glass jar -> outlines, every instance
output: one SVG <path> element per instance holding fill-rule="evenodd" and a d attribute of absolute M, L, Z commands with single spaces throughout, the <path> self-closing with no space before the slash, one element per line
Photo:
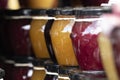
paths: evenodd
<path fill-rule="evenodd" d="M 93 24 L 95 24 L 98 19 L 99 21 L 99 16 L 104 13 L 107 12 L 107 8 L 82 8 L 84 9 L 79 9 L 78 12 L 76 8 L 76 10 L 77 18 L 72 30 L 71 36 L 73 45 L 74 46 L 74 50 L 76 54 L 77 60 L 81 69 L 81 70 L 86 71 L 99 71 L 103 70 L 102 61 L 101 63 L 100 51 L 98 45 L 97 39 L 99 34 L 101 31 L 101 29 L 95 25 Z"/>
<path fill-rule="evenodd" d="M 29 8 L 38 9 L 50 9 L 56 7 L 58 4 L 58 0 L 48 0 L 50 1 L 46 0 L 28 0 L 28 2 Z"/>
<path fill-rule="evenodd" d="M 54 53 L 58 62 L 59 65 L 64 66 L 78 66 L 78 64 L 73 50 L 72 43 L 71 38 L 70 40 L 70 35 L 72 28 L 74 24 L 74 16 L 72 16 L 72 11 L 74 10 L 70 9 L 65 9 L 62 11 L 63 15 L 60 14 L 56 15 L 56 19 L 53 23 L 52 27 L 50 31 L 50 35 L 54 51 Z"/>
<path fill-rule="evenodd" d="M 0 9 L 6 9 L 7 5 L 7 1 L 9 0 L 0 0 Z"/>
<path fill-rule="evenodd" d="M 4 26 L 4 31 L 5 29 L 4 33 L 6 34 L 7 32 L 7 36 L 3 36 L 8 38 L 7 39 L 9 40 L 10 47 L 11 45 L 10 49 L 11 47 L 13 51 L 13 53 L 8 53 L 15 56 L 19 56 L 24 57 L 22 56 L 27 57 L 29 57 L 33 55 L 31 44 L 31 42 L 29 36 L 30 25 L 31 19 L 26 18 L 27 13 L 28 14 L 27 12 L 29 12 L 29 10 L 6 10 L 5 13 L 6 19 L 5 17 L 6 21 L 6 22 Z M 25 11 L 26 13 L 24 13 Z M 25 17 L 22 17 L 23 16 Z"/>
<path fill-rule="evenodd" d="M 46 25 L 48 20 L 46 19 L 33 19 L 31 23 L 30 36 L 30 37 L 34 51 L 35 55 L 38 59 L 50 59 L 49 53 L 46 45 L 45 36 L 44 34 Z M 39 14 L 36 13 L 36 15 L 38 15 L 42 17 L 45 17 L 46 15 L 46 10 L 39 10 L 38 12 Z"/>
<path fill-rule="evenodd" d="M 33 71 L 33 67 L 32 63 L 28 63 L 24 62 L 26 63 L 22 62 L 18 62 L 20 63 L 16 62 L 13 69 L 12 74 L 12 80 L 30 80 L 31 76 L 32 78 Z"/>
<path fill-rule="evenodd" d="M 120 37 L 119 33 L 120 31 L 120 17 L 117 15 L 113 13 L 111 14 L 106 14 L 101 17 L 103 19 L 97 23 L 99 23 L 99 27 L 101 27 L 102 31 L 99 35 L 98 37 L 98 41 L 101 53 L 100 56 L 101 54 L 101 58 L 103 62 L 103 65 L 109 80 L 118 80 L 120 79 L 119 75 L 120 77 L 120 66 L 119 68 L 120 64 L 119 65 L 120 60 L 119 59 L 120 55 L 119 53 L 120 49 L 119 45 L 120 41 L 119 37 Z"/>

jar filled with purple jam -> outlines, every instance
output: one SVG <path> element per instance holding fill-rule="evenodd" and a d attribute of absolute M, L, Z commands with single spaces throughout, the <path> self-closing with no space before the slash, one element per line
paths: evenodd
<path fill-rule="evenodd" d="M 101 29 L 95 25 L 94 25 L 98 19 L 100 15 L 104 13 L 105 12 L 107 12 L 107 9 L 103 8 L 85 8 L 83 9 L 79 9 L 78 12 L 76 8 L 76 10 L 77 18 L 75 23 L 73 27 L 71 36 L 73 45 L 74 46 L 74 50 L 76 54 L 77 60 L 81 70 L 86 71 L 102 71 L 103 69 L 103 68 L 100 55 L 100 51 L 98 45 L 97 39 L 98 35 L 101 31 Z"/>
<path fill-rule="evenodd" d="M 4 26 L 4 34 L 8 35 L 6 36 L 5 35 L 2 37 L 6 37 L 4 39 L 8 39 L 9 41 L 10 46 L 11 50 L 13 50 L 13 53 L 8 53 L 15 56 L 27 57 L 31 57 L 33 55 L 32 48 L 29 36 L 30 25 L 31 19 L 27 19 L 25 16 L 24 15 L 24 9 L 23 11 L 21 10 L 12 11 L 6 10 L 8 11 L 5 11 L 6 18 L 6 22 Z M 19 16 L 24 16 L 24 17 L 22 18 Z M 8 48 L 9 48 L 9 47 L 5 47 Z"/>

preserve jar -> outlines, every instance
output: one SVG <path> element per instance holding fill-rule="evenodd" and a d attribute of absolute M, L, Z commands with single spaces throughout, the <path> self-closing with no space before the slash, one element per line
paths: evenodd
<path fill-rule="evenodd" d="M 14 65 L 14 67 L 12 73 L 12 80 L 30 80 L 32 76 L 33 72 L 33 67 L 32 63 L 28 61 L 27 63 L 27 59 L 25 62 L 21 60 L 20 61 L 16 61 Z M 22 62 L 21 63 L 21 61 L 22 61 Z"/>
<path fill-rule="evenodd" d="M 101 16 L 102 20 L 97 22 L 98 27 L 101 27 L 102 31 L 99 35 L 98 37 L 98 41 L 101 53 L 101 55 L 100 53 L 103 64 L 105 70 L 109 80 L 118 80 L 120 79 L 119 75 L 120 77 L 120 70 L 119 65 L 120 67 L 119 61 L 120 63 L 119 57 L 120 59 L 120 55 L 119 53 L 120 49 L 119 45 L 120 41 L 119 36 L 120 38 L 119 32 L 120 34 L 120 18 L 118 14 L 114 14 L 114 12 L 111 14 L 106 14 Z"/>
<path fill-rule="evenodd" d="M 28 0 L 28 2 L 29 8 L 38 9 L 50 9 L 56 7 L 57 7 L 58 3 L 58 0 Z"/>
<path fill-rule="evenodd" d="M 72 30 L 71 37 L 74 48 L 74 49 L 77 59 L 78 62 L 81 70 L 86 71 L 102 71 L 103 69 L 103 68 L 100 55 L 100 51 L 98 45 L 97 39 L 99 34 L 101 31 L 101 29 L 95 25 L 96 21 L 99 20 L 99 17 L 101 14 L 109 12 L 109 10 L 107 11 L 108 8 L 101 8 L 97 7 L 99 8 L 83 8 L 82 10 L 82 8 L 75 11 L 77 18 Z"/>
<path fill-rule="evenodd" d="M 47 71 L 46 70 L 46 75 L 44 80 L 58 80 L 58 77 L 59 65 L 49 64 L 45 64 L 45 67 Z"/>
<path fill-rule="evenodd" d="M 55 17 L 56 17 L 56 19 L 53 23 L 52 27 L 50 31 L 50 35 L 53 47 L 54 53 L 58 62 L 59 65 L 64 66 L 78 66 L 78 64 L 73 50 L 72 43 L 71 39 L 70 38 L 71 31 L 74 24 L 74 18 L 76 18 L 72 15 L 72 11 L 74 10 L 70 9 L 66 9 L 62 10 L 62 12 L 63 14 L 58 13 Z"/>
<path fill-rule="evenodd" d="M 0 9 L 6 9 L 7 7 L 7 1 L 9 0 L 0 0 Z"/>
<path fill-rule="evenodd" d="M 44 34 L 46 25 L 48 20 L 46 19 L 33 19 L 31 22 L 30 37 L 32 45 L 36 58 L 41 59 L 50 59 L 49 53 L 47 47 L 45 39 L 45 35 Z M 33 15 L 37 15 L 39 18 L 40 16 L 44 18 L 45 16 L 46 18 L 46 10 L 40 10 L 36 12 L 35 10 L 36 13 Z M 40 14 L 37 14 L 38 13 Z"/>
<path fill-rule="evenodd" d="M 30 25 L 31 19 L 26 18 L 26 17 L 28 13 L 26 12 L 29 12 L 29 10 L 6 10 L 5 13 L 6 18 L 6 22 L 4 27 L 5 29 L 4 33 L 6 34 L 7 32 L 7 36 L 3 36 L 8 38 L 5 39 L 9 38 L 7 39 L 9 40 L 10 48 L 12 48 L 13 52 L 14 53 L 8 53 L 15 56 L 19 56 L 24 57 L 22 56 L 27 57 L 29 57 L 33 55 L 31 43 L 29 36 Z M 26 13 L 24 13 L 25 11 Z M 23 16 L 25 17 L 22 17 Z"/>

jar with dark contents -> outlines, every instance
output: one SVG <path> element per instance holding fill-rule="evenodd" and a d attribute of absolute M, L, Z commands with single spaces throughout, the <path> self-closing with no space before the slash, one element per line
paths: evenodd
<path fill-rule="evenodd" d="M 52 25 L 50 32 L 50 35 L 53 48 L 55 56 L 57 60 L 59 65 L 64 66 L 78 66 L 78 65 L 74 52 L 71 39 L 70 38 L 70 34 L 72 30 L 72 28 L 74 24 L 74 20 L 75 16 L 74 17 L 72 13 L 73 11 L 74 10 L 67 8 L 63 10 L 62 9 L 60 13 L 56 13 L 55 19 L 56 18 Z"/>
<path fill-rule="evenodd" d="M 7 32 L 7 37 L 6 35 L 7 39 L 8 37 L 9 43 L 13 51 L 13 53 L 8 53 L 15 56 L 27 57 L 31 57 L 33 54 L 32 50 L 31 43 L 29 36 L 30 25 L 31 19 L 27 19 L 25 15 L 29 14 L 26 12 L 29 11 L 30 10 L 15 10 L 9 11 L 11 10 L 6 10 L 5 13 L 6 18 L 6 22 L 4 27 L 5 29 L 4 33 L 6 34 Z M 25 11 L 26 13 L 24 14 Z M 25 17 L 22 17 L 23 16 Z"/>
<path fill-rule="evenodd" d="M 93 24 L 95 24 L 98 19 L 99 21 L 99 17 L 101 14 L 109 12 L 110 11 L 106 8 L 84 8 L 82 9 L 77 10 L 76 8 L 76 10 L 77 18 L 72 30 L 71 37 L 74 48 L 75 53 L 77 58 L 77 60 L 81 69 L 81 70 L 86 71 L 102 71 L 103 69 L 102 63 L 100 55 L 100 51 L 98 45 L 97 38 L 99 34 L 101 31 L 101 29 L 95 25 Z"/>
<path fill-rule="evenodd" d="M 26 60 L 27 61 L 25 61 L 19 60 L 21 61 L 16 61 L 14 65 L 14 67 L 12 73 L 12 80 L 30 80 L 32 76 L 33 72 L 33 67 L 32 63 Z M 24 60 L 24 59 L 23 58 L 23 60 Z"/>
<path fill-rule="evenodd" d="M 4 61 L 4 68 L 3 68 L 5 71 L 5 78 L 3 79 L 8 80 L 14 80 L 12 78 L 13 70 L 15 62 L 14 60 L 8 60 L 10 59 Z"/>
<path fill-rule="evenodd" d="M 30 32 L 30 38 L 33 48 L 35 55 L 37 59 L 50 59 L 50 56 L 48 51 L 47 46 L 45 39 L 45 34 L 44 36 L 45 30 L 45 28 L 48 21 L 47 17 L 46 10 L 42 9 L 43 10 L 34 10 L 32 11 L 36 14 L 33 14 L 39 18 L 37 19 L 33 19 L 31 22 L 31 28 L 29 34 Z M 40 17 L 43 17 L 43 19 L 40 19 Z"/>
<path fill-rule="evenodd" d="M 46 71 L 47 69 L 46 75 L 44 80 L 58 80 L 58 76 L 59 66 L 57 65 L 51 64 L 47 64 L 45 65 Z"/>

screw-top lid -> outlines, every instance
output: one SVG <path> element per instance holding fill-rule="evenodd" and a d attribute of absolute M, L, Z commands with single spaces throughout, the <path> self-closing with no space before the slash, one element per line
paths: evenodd
<path fill-rule="evenodd" d="M 60 15 L 61 13 L 61 8 L 53 8 L 55 9 L 51 9 L 47 10 L 47 15 L 50 16 Z"/>
<path fill-rule="evenodd" d="M 62 8 L 61 11 L 61 15 L 74 15 L 74 9 L 70 7 L 65 7 L 67 8 Z"/>
<path fill-rule="evenodd" d="M 14 63 L 32 63 L 33 59 L 32 57 L 26 57 L 28 58 L 24 57 L 15 57 L 12 59 L 16 62 Z"/>
<path fill-rule="evenodd" d="M 5 75 L 5 71 L 4 70 L 0 68 L 0 79 L 4 77 Z"/>
<path fill-rule="evenodd" d="M 57 73 L 59 72 L 59 65 L 49 64 L 45 64 L 45 67 L 48 72 L 52 72 Z"/>
<path fill-rule="evenodd" d="M 111 12 L 111 8 L 109 7 L 84 7 L 82 8 L 74 8 L 74 14 L 78 16 L 87 15 L 102 15 L 104 13 L 110 13 Z"/>

